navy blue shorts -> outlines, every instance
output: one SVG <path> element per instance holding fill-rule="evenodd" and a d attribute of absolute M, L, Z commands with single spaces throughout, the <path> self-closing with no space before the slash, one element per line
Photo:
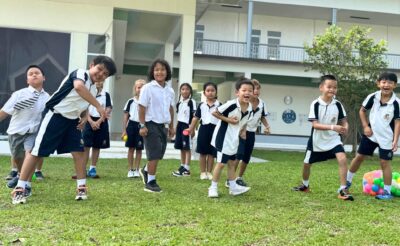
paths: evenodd
<path fill-rule="evenodd" d="M 42 120 L 37 137 L 36 137 L 34 146 L 32 150 L 32 155 L 42 157 L 46 157 L 53 153 L 56 149 L 58 154 L 74 152 L 83 152 L 84 148 L 82 136 L 81 131 L 77 127 L 80 119 L 70 119 L 66 118 L 60 114 L 54 113 L 46 108 L 43 113 L 44 117 Z"/>
<path fill-rule="evenodd" d="M 379 150 L 379 158 L 385 160 L 392 160 L 393 156 L 393 153 L 391 149 L 389 150 L 380 148 L 378 143 L 376 143 L 370 140 L 367 136 L 363 135 L 361 139 L 359 147 L 357 151 L 358 154 L 372 156 L 374 152 L 374 151 L 378 146 Z"/>
<path fill-rule="evenodd" d="M 237 157 L 236 155 L 231 155 L 223 154 L 223 153 L 218 151 L 217 154 L 217 161 L 218 163 L 227 164 L 229 160 L 234 161 L 238 158 Z"/>
<path fill-rule="evenodd" d="M 239 144 L 237 156 L 237 159 L 242 161 L 243 163 L 248 164 L 250 160 L 252 152 L 254 148 L 255 140 L 255 132 L 246 131 L 246 139 L 239 138 Z"/>
<path fill-rule="evenodd" d="M 132 148 L 134 148 L 138 150 L 143 150 L 144 148 L 144 141 L 142 136 L 140 136 L 139 132 L 140 128 L 139 126 L 139 122 L 129 120 L 128 124 L 126 128 L 127 137 L 128 137 L 127 141 L 125 143 L 125 147 Z"/>
<path fill-rule="evenodd" d="M 101 149 L 105 149 L 110 147 L 110 143 L 109 128 L 108 120 L 104 120 L 100 125 L 100 129 L 96 130 L 93 130 L 89 122 L 86 123 L 82 133 L 84 143 L 84 147 L 91 147 Z M 91 117 L 93 121 L 97 121 L 100 117 Z"/>
<path fill-rule="evenodd" d="M 190 135 L 186 136 L 183 135 L 183 130 L 189 128 L 189 125 L 185 123 L 181 122 L 178 122 L 176 129 L 176 134 L 174 146 L 175 149 L 188 150 L 192 149 L 191 148 L 191 142 Z"/>
<path fill-rule="evenodd" d="M 307 149 L 305 156 L 304 163 L 310 164 L 318 162 L 326 161 L 327 160 L 336 158 L 336 154 L 339 153 L 343 153 L 345 152 L 343 146 L 344 145 L 337 145 L 332 149 L 328 151 L 320 152 L 315 152 L 308 148 Z"/>
<path fill-rule="evenodd" d="M 211 155 L 214 157 L 218 156 L 217 155 L 217 151 L 214 146 L 211 145 L 211 142 L 214 130 L 216 126 L 217 125 L 211 124 L 208 124 L 204 125 L 200 125 L 198 132 L 197 139 L 197 141 L 196 152 L 203 155 Z"/>

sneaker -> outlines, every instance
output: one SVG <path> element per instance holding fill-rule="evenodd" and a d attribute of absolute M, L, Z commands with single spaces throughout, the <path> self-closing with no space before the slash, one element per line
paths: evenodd
<path fill-rule="evenodd" d="M 247 183 L 245 183 L 243 179 L 239 178 L 237 179 L 236 180 L 236 184 L 242 186 L 247 187 Z"/>
<path fill-rule="evenodd" d="M 203 171 L 200 175 L 200 180 L 208 180 L 208 177 L 206 173 L 204 172 Z"/>
<path fill-rule="evenodd" d="M 97 177 L 97 173 L 95 168 L 91 168 L 87 173 L 87 176 L 91 178 L 96 178 Z"/>
<path fill-rule="evenodd" d="M 153 180 L 151 181 L 145 185 L 144 191 L 150 192 L 154 192 L 157 193 L 162 192 L 161 188 L 159 186 L 156 182 L 156 180 Z"/>
<path fill-rule="evenodd" d="M 87 189 L 86 185 L 80 185 L 77 189 L 77 194 L 75 198 L 75 200 L 79 201 L 82 200 L 86 200 L 88 198 L 87 193 Z"/>
<path fill-rule="evenodd" d="M 338 198 L 343 200 L 354 201 L 354 200 L 353 196 L 349 193 L 348 189 L 344 188 L 346 189 L 342 189 L 339 191 Z"/>
<path fill-rule="evenodd" d="M 140 169 L 139 168 L 139 172 L 143 182 L 146 186 L 148 178 L 148 173 L 149 172 L 145 171 L 144 167 Z"/>
<path fill-rule="evenodd" d="M 22 204 L 26 203 L 26 198 L 24 194 L 25 192 L 23 188 L 21 187 L 16 187 L 12 192 L 12 204 L 16 205 L 17 204 Z"/>
<path fill-rule="evenodd" d="M 27 198 L 31 196 L 32 196 L 32 188 L 28 186 L 26 186 L 24 192 L 24 196 Z"/>
<path fill-rule="evenodd" d="M 172 174 L 172 175 L 176 177 L 189 176 L 191 175 L 190 171 L 185 168 L 184 166 L 180 166 L 178 170 L 177 171 L 173 171 Z"/>
<path fill-rule="evenodd" d="M 12 170 L 8 175 L 5 179 L 7 180 L 11 180 L 12 179 L 18 175 L 18 171 L 16 171 Z"/>
<path fill-rule="evenodd" d="M 346 181 L 346 189 L 349 190 L 352 184 L 352 182 L 348 181 Z"/>
<path fill-rule="evenodd" d="M 139 170 L 134 170 L 133 173 L 133 178 L 139 178 L 140 177 Z"/>
<path fill-rule="evenodd" d="M 35 172 L 36 180 L 42 181 L 41 180 L 45 179 L 44 178 L 44 176 L 42 172 L 41 171 L 37 171 Z"/>
<path fill-rule="evenodd" d="M 294 187 L 293 186 L 292 191 L 294 191 L 309 192 L 310 191 L 310 187 L 308 186 L 306 186 L 303 184 L 300 185 L 296 187 Z"/>
<path fill-rule="evenodd" d="M 379 195 L 376 195 L 375 198 L 379 200 L 391 200 L 393 197 L 390 192 L 388 192 L 385 190 L 383 194 Z"/>
<path fill-rule="evenodd" d="M 134 176 L 134 171 L 133 170 L 129 170 L 127 176 L 129 178 L 133 178 Z"/>
<path fill-rule="evenodd" d="M 16 187 L 19 179 L 19 176 L 17 176 L 13 178 L 7 182 L 7 187 L 12 189 Z"/>
<path fill-rule="evenodd" d="M 229 182 L 229 180 L 227 179 L 224 185 L 227 189 L 228 188 L 230 187 Z"/>
<path fill-rule="evenodd" d="M 213 178 L 212 173 L 208 172 L 206 173 L 209 180 L 212 180 Z"/>
<path fill-rule="evenodd" d="M 246 187 L 237 185 L 234 187 L 229 189 L 229 194 L 234 195 L 232 196 L 236 196 L 247 192 L 250 190 L 250 187 Z"/>
<path fill-rule="evenodd" d="M 217 188 L 209 187 L 208 192 L 208 197 L 211 198 L 217 198 L 219 197 L 218 190 Z"/>

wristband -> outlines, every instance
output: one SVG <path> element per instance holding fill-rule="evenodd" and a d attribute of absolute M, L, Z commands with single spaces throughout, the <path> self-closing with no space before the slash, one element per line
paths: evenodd
<path fill-rule="evenodd" d="M 139 128 L 141 129 L 145 127 L 145 124 L 143 123 L 139 123 Z"/>

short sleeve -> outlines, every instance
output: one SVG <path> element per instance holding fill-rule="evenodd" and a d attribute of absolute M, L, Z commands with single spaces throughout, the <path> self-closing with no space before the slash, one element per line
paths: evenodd
<path fill-rule="evenodd" d="M 318 113 L 319 105 L 318 101 L 313 101 L 315 102 L 311 103 L 309 112 L 308 121 L 313 121 L 318 120 Z"/>
<path fill-rule="evenodd" d="M 2 109 L 4 112 L 10 115 L 12 115 L 13 114 L 15 110 L 14 107 L 17 102 L 19 95 L 19 93 L 15 92 L 14 92 L 9 99 L 4 105 Z"/>
<path fill-rule="evenodd" d="M 201 106 L 203 103 L 204 102 L 200 102 L 195 112 L 195 115 L 194 116 L 200 119 L 201 117 Z"/>
<path fill-rule="evenodd" d="M 338 112 L 339 110 L 338 119 L 339 120 L 341 120 L 347 117 L 346 112 L 343 106 L 340 102 L 337 102 Z"/>
<path fill-rule="evenodd" d="M 106 94 L 106 105 L 104 106 L 112 108 L 112 101 L 109 93 L 108 92 L 104 93 Z"/>
<path fill-rule="evenodd" d="M 373 94 L 368 95 L 364 101 L 363 100 L 362 107 L 367 110 L 368 110 L 372 108 L 374 102 L 375 94 L 376 93 L 371 93 Z"/>
<path fill-rule="evenodd" d="M 151 84 L 146 84 L 142 87 L 141 92 L 139 97 L 139 101 L 138 104 L 143 105 L 141 106 L 147 107 L 149 103 L 149 95 L 150 91 L 149 90 L 149 85 Z"/>
<path fill-rule="evenodd" d="M 133 101 L 133 99 L 129 99 L 126 103 L 124 107 L 124 112 L 130 113 L 128 112 L 130 112 L 130 108 Z"/>

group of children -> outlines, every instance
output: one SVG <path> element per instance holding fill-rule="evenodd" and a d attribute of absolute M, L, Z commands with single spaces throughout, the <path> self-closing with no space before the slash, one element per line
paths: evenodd
<path fill-rule="evenodd" d="M 255 133 L 261 122 L 264 126 L 264 134 L 270 133 L 265 103 L 259 98 L 261 85 L 258 81 L 245 78 L 239 79 L 235 85 L 237 98 L 222 104 L 217 100 L 217 86 L 211 82 L 204 84 L 203 91 L 205 101 L 196 106 L 196 102 L 192 98 L 193 92 L 190 83 L 182 83 L 179 88 L 180 96 L 175 106 L 175 92 L 169 83 L 171 79 L 171 67 L 165 60 L 157 59 L 151 64 L 147 80 L 136 80 L 134 87 L 134 97 L 128 100 L 124 108 L 123 129 L 122 137 L 128 150 L 128 178 L 142 177 L 145 191 L 154 192 L 162 191 L 156 180 L 157 165 L 164 157 L 168 137 L 175 137 L 175 148 L 181 150 L 181 165 L 172 174 L 177 177 L 190 176 L 190 168 L 192 139 L 199 123 L 196 152 L 200 153 L 200 180 L 211 180 L 211 185 L 208 190 L 208 197 L 215 198 L 219 196 L 218 184 L 223 168 L 227 165 L 228 177 L 226 184 L 231 195 L 240 195 L 250 190 L 243 178 L 253 150 L 255 141 Z M 58 154 L 63 153 L 71 153 L 74 159 L 77 184 L 76 200 L 87 200 L 86 177 L 97 178 L 96 166 L 101 148 L 108 148 L 110 144 L 108 121 L 112 108 L 111 96 L 102 90 L 105 79 L 116 73 L 115 64 L 111 58 L 104 56 L 98 56 L 93 60 L 88 70 L 78 69 L 66 76 L 57 91 L 50 97 L 43 89 L 44 73 L 38 66 L 30 66 L 27 70 L 27 79 L 28 87 L 15 92 L 0 112 L 0 120 L 12 114 L 12 122 L 8 130 L 12 158 L 16 163 L 20 173 L 16 179 L 12 197 L 13 204 L 25 203 L 27 198 L 31 195 L 31 179 L 37 164 L 56 150 Z M 359 149 L 348 171 L 346 157 L 340 135 L 347 135 L 348 127 L 344 106 L 335 98 L 337 90 L 337 79 L 331 75 L 322 76 L 320 86 L 321 96 L 312 102 L 308 120 L 312 122 L 312 133 L 308 143 L 304 161 L 302 184 L 292 189 L 296 191 L 308 192 L 311 164 L 333 158 L 337 158 L 339 165 L 340 187 L 338 191 L 338 197 L 344 200 L 354 200 L 349 191 L 353 177 L 366 155 L 371 155 L 378 146 L 384 178 L 384 194 L 375 196 L 379 199 L 390 199 L 391 171 L 390 161 L 397 146 L 400 127 L 400 113 L 398 100 L 393 91 L 397 83 L 396 74 L 384 73 L 379 78 L 377 84 L 380 90 L 368 96 L 363 103 L 359 113 L 364 130 Z M 147 164 L 141 169 L 140 164 L 143 148 L 146 152 Z M 89 156 L 92 147 L 92 162 L 86 174 L 86 166 Z M 175 129 L 173 122 L 175 111 L 177 115 L 177 124 Z M 218 163 L 213 167 L 215 157 Z M 366 111 L 370 111 L 368 121 Z"/>

